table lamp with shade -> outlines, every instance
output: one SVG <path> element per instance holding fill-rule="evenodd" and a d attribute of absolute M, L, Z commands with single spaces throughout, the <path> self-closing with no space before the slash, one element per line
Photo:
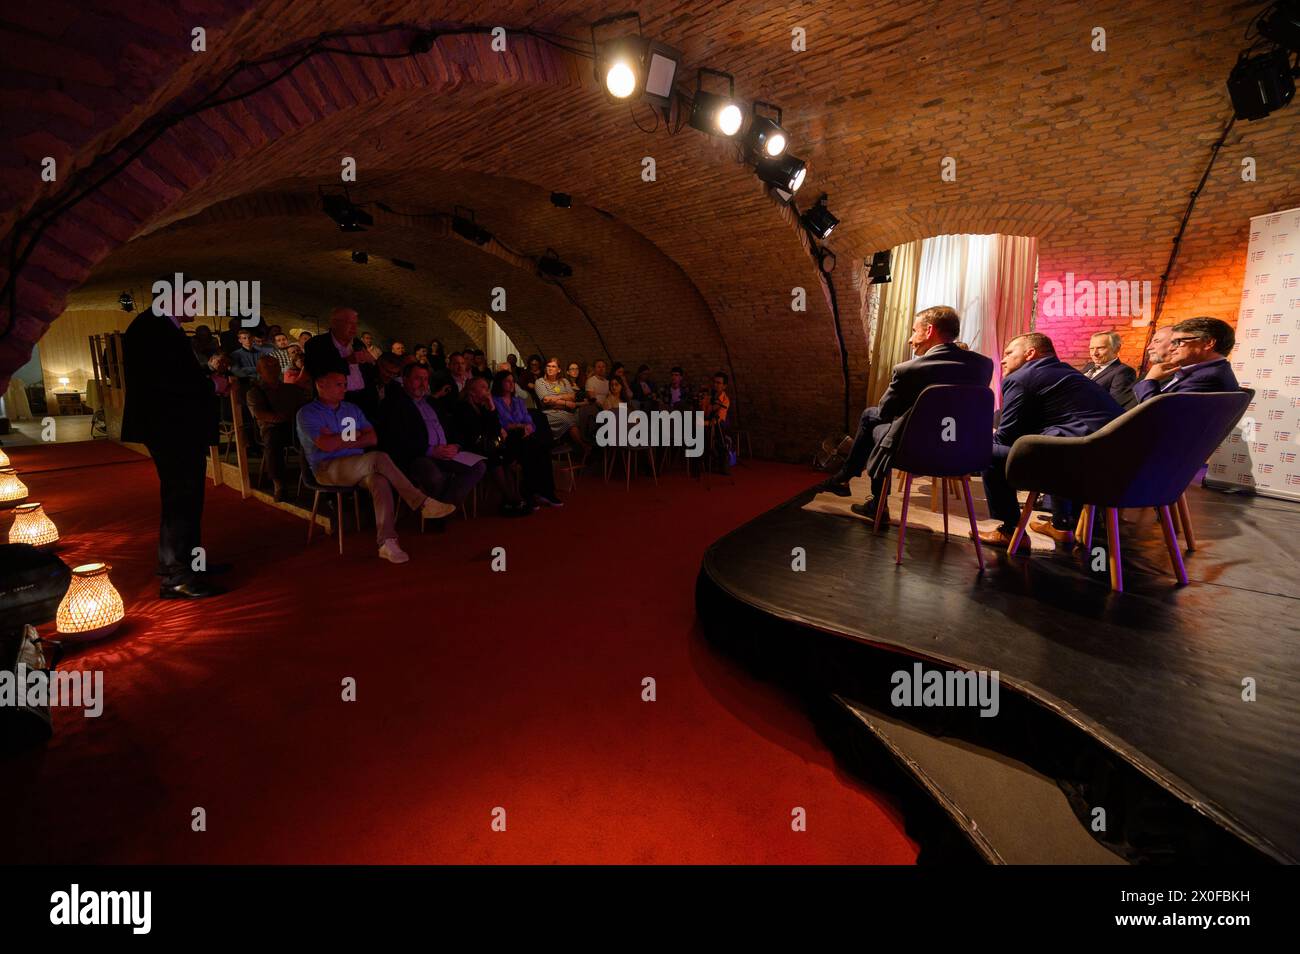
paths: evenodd
<path fill-rule="evenodd" d="M 8 507 L 20 502 L 28 496 L 28 489 L 18 477 L 15 470 L 11 467 L 0 467 L 0 508 Z"/>
<path fill-rule="evenodd" d="M 9 530 L 8 542 L 12 544 L 23 543 L 38 547 L 49 547 L 58 541 L 59 535 L 56 526 L 43 510 L 42 505 L 38 502 L 19 503 L 14 509 L 14 520 Z"/>
<path fill-rule="evenodd" d="M 109 635 L 118 627 L 124 616 L 124 606 L 121 598 L 109 579 L 110 566 L 102 562 L 74 566 L 68 590 L 58 608 L 56 618 L 57 633 L 61 636 L 71 636 L 81 640 L 97 639 Z"/>
<path fill-rule="evenodd" d="M 65 377 L 59 377 L 58 379 L 60 387 L 65 388 L 65 389 L 69 387 L 70 381 L 69 377 L 63 376 Z"/>

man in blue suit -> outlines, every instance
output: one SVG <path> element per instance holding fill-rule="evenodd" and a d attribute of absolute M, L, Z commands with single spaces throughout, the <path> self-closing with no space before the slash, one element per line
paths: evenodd
<path fill-rule="evenodd" d="M 864 409 L 850 453 L 841 469 L 816 488 L 840 496 L 850 496 L 849 482 L 869 465 L 871 476 L 871 496 L 864 502 L 850 507 L 855 513 L 873 520 L 889 467 L 893 445 L 920 393 L 929 385 L 946 384 L 989 386 L 992 370 L 992 359 L 954 344 L 960 332 L 960 319 L 955 310 L 947 306 L 935 306 L 917 313 L 909 343 L 918 357 L 894 366 L 891 381 L 878 406 Z M 887 509 L 881 522 L 888 522 Z"/>
<path fill-rule="evenodd" d="M 1138 401 L 1142 402 L 1158 394 L 1182 392 L 1223 392 L 1236 391 L 1239 385 L 1227 358 L 1235 344 L 1235 335 L 1231 326 L 1214 317 L 1196 317 L 1174 324 L 1169 342 L 1168 360 L 1152 364 L 1145 378 L 1134 386 Z"/>
<path fill-rule="evenodd" d="M 1010 340 L 1003 353 L 1002 410 L 998 428 L 993 438 L 993 458 L 983 477 L 989 513 L 1000 521 L 998 529 L 980 535 L 983 543 L 1005 547 L 1009 542 L 1021 515 L 1015 491 L 1006 480 L 1005 465 L 1012 446 L 1019 437 L 1031 434 L 1054 436 L 1087 436 L 1123 413 L 1121 408 L 1106 390 L 1057 358 L 1052 340 L 1044 334 L 1032 332 Z M 1073 542 L 1074 508 L 1070 501 L 1053 499 L 1053 518 L 1030 525 L 1032 529 L 1065 543 Z"/>

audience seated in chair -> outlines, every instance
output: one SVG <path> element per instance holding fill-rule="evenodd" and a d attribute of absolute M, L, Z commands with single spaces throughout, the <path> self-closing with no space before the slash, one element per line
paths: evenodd
<path fill-rule="evenodd" d="M 881 523 L 888 523 L 887 501 L 883 499 L 886 479 L 891 466 L 891 449 L 906 420 L 906 415 L 924 388 L 936 384 L 988 386 L 992 375 L 992 359 L 954 344 L 960 331 L 960 318 L 955 310 L 946 306 L 936 306 L 918 312 L 908 341 L 917 356 L 894 367 L 890 383 L 878 405 L 864 410 L 849 454 L 840 470 L 820 485 L 819 489 L 843 496 L 850 495 L 849 482 L 868 468 L 871 476 L 871 494 L 864 503 L 852 505 L 852 511 L 875 521 L 877 506 L 886 506 Z"/>
<path fill-rule="evenodd" d="M 993 440 L 993 458 L 983 477 L 989 514 L 1000 521 L 999 527 L 980 536 L 987 545 L 1007 547 L 1021 516 L 1016 493 L 1006 479 L 1006 460 L 1017 438 L 1031 434 L 1051 436 L 1087 436 L 1122 414 L 1122 409 L 1106 390 L 1057 358 L 1052 340 L 1042 333 L 1030 333 L 1012 338 L 1004 348 L 1001 416 Z M 1030 525 L 1030 529 L 1066 543 L 1072 543 L 1076 518 L 1073 502 L 1053 497 L 1053 516 Z"/>
<path fill-rule="evenodd" d="M 556 442 L 569 439 L 586 453 L 589 449 L 579 429 L 576 413 L 577 403 L 575 392 L 567 379 L 560 374 L 560 359 L 552 357 L 545 366 L 544 375 L 534 382 L 534 391 L 541 408 L 545 412 L 552 436 Z"/>
<path fill-rule="evenodd" d="M 1235 343 L 1235 334 L 1231 326 L 1219 319 L 1211 317 L 1196 317 L 1179 322 L 1171 327 L 1164 359 L 1153 363 L 1144 379 L 1136 385 L 1137 400 L 1144 401 L 1158 394 L 1184 392 L 1226 392 L 1238 390 L 1239 384 L 1228 360 Z"/>
<path fill-rule="evenodd" d="M 657 407 L 666 410 L 688 410 L 692 408 L 691 394 L 688 383 L 682 368 L 678 366 L 673 366 L 670 372 L 670 381 L 663 386 L 658 397 Z"/>
<path fill-rule="evenodd" d="M 431 496 L 455 507 L 461 505 L 485 474 L 486 464 L 481 460 L 470 462 L 455 459 L 461 452 L 451 417 L 440 414 L 429 396 L 429 370 L 412 361 L 403 368 L 400 388 L 389 384 L 378 418 L 381 445 L 410 481 Z"/>
<path fill-rule="evenodd" d="M 1082 369 L 1082 373 L 1107 391 L 1123 409 L 1127 410 L 1138 403 L 1133 389 L 1138 375 L 1133 368 L 1119 361 L 1118 354 L 1121 344 L 1120 336 L 1112 331 L 1094 333 L 1090 338 L 1089 351 L 1091 360 Z"/>
<path fill-rule="evenodd" d="M 336 486 L 364 486 L 372 497 L 380 557 L 394 563 L 406 563 L 410 558 L 400 547 L 394 527 L 396 516 L 393 497 L 394 490 L 411 509 L 419 511 L 422 517 L 437 519 L 454 512 L 454 506 L 436 500 L 413 485 L 385 452 L 366 449 L 377 445 L 377 434 L 358 406 L 344 400 L 348 378 L 340 371 L 327 371 L 315 380 L 317 399 L 299 409 L 297 420 L 299 438 L 314 478 L 318 483 Z"/>
<path fill-rule="evenodd" d="M 460 434 L 469 450 L 486 455 L 488 469 L 505 502 L 503 512 L 508 516 L 528 514 L 535 506 L 562 507 L 556 496 L 550 453 L 549 431 L 538 434 L 527 408 L 514 390 L 513 376 L 508 369 L 497 372 L 492 384 L 477 378 L 468 386 L 459 408 L 456 420 Z M 523 474 L 520 489 L 516 491 L 508 478 L 507 469 L 517 461 Z"/>
<path fill-rule="evenodd" d="M 248 388 L 245 400 L 258 427 L 263 456 L 262 466 L 271 478 L 274 500 L 284 500 L 284 452 L 292 443 L 292 432 L 299 410 L 309 399 L 305 390 L 293 384 L 281 382 L 279 363 L 273 355 L 262 355 L 257 365 L 260 380 Z"/>

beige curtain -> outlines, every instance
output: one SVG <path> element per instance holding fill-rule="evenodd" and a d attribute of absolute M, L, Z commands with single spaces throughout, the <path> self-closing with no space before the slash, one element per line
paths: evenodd
<path fill-rule="evenodd" d="M 914 317 L 922 247 L 922 240 L 916 240 L 892 248 L 891 265 L 891 282 L 880 286 L 880 300 L 874 336 L 871 343 L 871 367 L 868 385 L 868 404 L 875 404 L 888 386 L 893 367 L 910 356 L 908 342 Z"/>
<path fill-rule="evenodd" d="M 993 263 L 996 280 L 989 283 L 988 308 L 986 312 L 995 333 L 995 341 L 988 354 L 994 360 L 993 389 L 999 403 L 1001 398 L 1001 373 L 1000 359 L 1003 348 L 1010 339 L 1031 330 L 1034 288 L 1037 278 L 1037 237 L 998 235 L 997 253 Z"/>

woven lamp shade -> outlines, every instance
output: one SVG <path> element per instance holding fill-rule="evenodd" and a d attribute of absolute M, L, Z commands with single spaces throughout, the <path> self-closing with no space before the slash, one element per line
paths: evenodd
<path fill-rule="evenodd" d="M 38 547 L 49 546 L 58 541 L 59 535 L 56 526 L 44 512 L 39 502 L 22 503 L 14 508 L 15 517 L 9 531 L 8 542 L 12 544 L 23 543 Z"/>
<path fill-rule="evenodd" d="M 5 468 L 11 466 L 10 460 L 1 447 L 0 450 L 0 468 Z"/>
<path fill-rule="evenodd" d="M 90 563 L 73 568 L 69 588 L 58 608 L 56 619 L 57 630 L 60 635 L 73 635 L 83 639 L 93 639 L 108 635 L 117 628 L 124 616 L 124 607 L 120 596 L 109 580 L 110 565 L 103 563 Z"/>
<path fill-rule="evenodd" d="M 28 489 L 18 477 L 14 469 L 10 467 L 0 468 L 0 506 L 7 506 L 21 501 L 27 497 Z"/>

